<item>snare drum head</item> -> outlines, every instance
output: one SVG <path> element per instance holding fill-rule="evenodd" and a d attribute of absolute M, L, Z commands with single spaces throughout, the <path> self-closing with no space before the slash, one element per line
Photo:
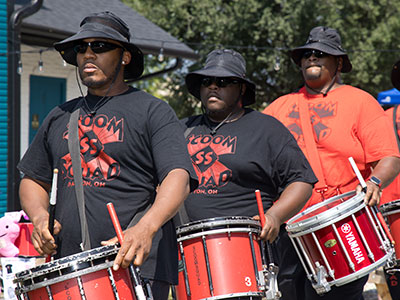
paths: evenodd
<path fill-rule="evenodd" d="M 309 227 L 319 225 L 325 223 L 354 209 L 363 205 L 363 199 L 365 194 L 363 193 L 356 194 L 355 190 L 330 198 L 324 201 L 314 205 L 308 208 L 302 212 L 296 215 L 287 222 L 287 230 L 289 233 L 293 230 L 295 231 L 308 229 Z"/>
<path fill-rule="evenodd" d="M 228 217 L 220 217 L 205 219 L 188 223 L 177 228 L 177 234 L 182 235 L 191 234 L 197 232 L 206 231 L 211 229 L 234 228 L 250 227 L 260 231 L 261 227 L 260 222 L 249 217 L 243 216 L 230 216 Z"/>
<path fill-rule="evenodd" d="M 85 269 L 90 268 L 93 264 L 97 265 L 109 260 L 113 261 L 119 249 L 119 244 L 111 245 L 104 246 L 79 253 L 46 263 L 30 269 L 15 274 L 15 282 L 22 282 L 26 280 L 37 283 L 57 277 L 60 274 L 67 275 L 74 272 Z"/>

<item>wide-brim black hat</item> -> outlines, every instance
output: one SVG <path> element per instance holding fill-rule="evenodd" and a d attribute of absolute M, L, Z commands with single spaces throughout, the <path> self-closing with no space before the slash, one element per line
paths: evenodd
<path fill-rule="evenodd" d="M 303 54 L 305 50 L 318 50 L 333 56 L 339 56 L 343 58 L 343 63 L 341 71 L 342 73 L 346 73 L 351 71 L 352 65 L 345 51 L 342 47 L 341 42 L 341 38 L 338 32 L 334 29 L 327 27 L 319 26 L 312 29 L 307 40 L 305 45 L 296 48 L 291 51 L 291 56 L 293 60 L 297 65 L 301 66 L 301 59 Z"/>
<path fill-rule="evenodd" d="M 391 75 L 391 80 L 394 87 L 398 90 L 400 90 L 400 60 L 393 65 Z"/>
<path fill-rule="evenodd" d="M 253 104 L 255 101 L 255 92 L 256 86 L 253 82 L 246 78 L 246 63 L 242 55 L 235 51 L 228 49 L 220 49 L 212 51 L 208 54 L 204 68 L 189 73 L 185 78 L 186 85 L 189 92 L 198 99 L 200 100 L 200 95 L 201 79 L 206 76 L 217 77 L 234 77 L 245 83 L 247 87 L 242 99 L 243 106 Z"/>
<path fill-rule="evenodd" d="M 125 79 L 135 79 L 141 76 L 143 72 L 143 53 L 137 46 L 130 42 L 130 35 L 129 28 L 125 22 L 111 12 L 105 11 L 107 12 L 96 13 L 89 15 L 82 20 L 79 31 L 72 36 L 64 40 L 54 44 L 55 49 L 60 52 L 61 55 L 66 62 L 75 66 L 77 66 L 76 53 L 73 48 L 77 43 L 78 41 L 89 38 L 101 38 L 110 39 L 121 43 L 126 50 L 130 52 L 132 57 L 129 64 L 125 65 L 124 76 Z"/>

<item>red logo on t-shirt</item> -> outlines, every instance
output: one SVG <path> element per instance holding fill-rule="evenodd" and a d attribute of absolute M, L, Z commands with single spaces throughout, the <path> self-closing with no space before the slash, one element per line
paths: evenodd
<path fill-rule="evenodd" d="M 324 118 L 332 117 L 336 115 L 337 107 L 337 103 L 326 102 L 320 102 L 315 104 L 309 103 L 309 111 L 311 123 L 313 127 L 317 141 L 321 141 L 325 139 L 329 136 L 331 132 L 331 128 L 327 127 L 324 123 Z M 299 144 L 304 144 L 303 132 L 302 132 L 300 119 L 299 116 L 299 109 L 297 104 L 294 104 L 291 109 L 288 115 L 288 119 L 294 119 L 294 123 L 289 124 L 287 127 L 291 132 L 296 139 Z"/>
<path fill-rule="evenodd" d="M 220 135 L 215 136 L 209 135 L 190 135 L 187 140 L 189 155 L 190 153 L 193 165 L 199 179 L 199 185 L 198 189 L 205 188 L 214 188 L 223 186 L 227 184 L 232 175 L 232 171 L 219 161 L 220 155 L 231 154 L 235 154 L 237 138 L 228 136 L 228 138 Z"/>
<path fill-rule="evenodd" d="M 105 184 L 103 183 L 114 179 L 120 174 L 120 164 L 107 154 L 104 151 L 104 145 L 109 143 L 122 142 L 123 140 L 123 128 L 124 120 L 122 119 L 117 121 L 115 117 L 110 119 L 105 115 L 96 115 L 95 117 L 85 116 L 78 121 L 79 127 L 79 140 L 81 156 L 82 172 L 83 178 L 87 181 L 84 183 L 89 185 L 93 182 L 95 186 L 101 186 Z M 68 152 L 62 159 L 64 160 L 64 172 L 68 178 L 73 179 L 71 156 Z M 68 130 L 64 135 L 65 139 L 69 139 Z"/>

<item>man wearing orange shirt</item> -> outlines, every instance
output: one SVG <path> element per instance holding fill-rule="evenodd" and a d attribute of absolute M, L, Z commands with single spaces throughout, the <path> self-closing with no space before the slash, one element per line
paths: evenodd
<path fill-rule="evenodd" d="M 294 49 L 291 53 L 292 58 L 296 64 L 300 66 L 304 80 L 304 86 L 299 91 L 280 97 L 267 107 L 263 112 L 277 118 L 291 131 L 310 163 L 319 180 L 315 186 L 312 195 L 304 209 L 332 197 L 355 189 L 361 191 L 358 180 L 348 160 L 349 157 L 353 157 L 363 177 L 367 179 L 365 202 L 372 206 L 379 203 L 382 190 L 396 177 L 400 170 L 400 160 L 394 133 L 389 129 L 390 123 L 383 110 L 372 96 L 361 90 L 351 86 L 342 84 L 339 74 L 351 71 L 352 66 L 348 57 L 341 45 L 341 38 L 335 29 L 320 26 L 312 29 L 305 45 Z M 363 286 L 367 280 L 366 276 L 342 286 L 333 288 L 322 297 L 315 292 L 302 269 L 291 244 L 282 239 L 280 243 L 282 258 L 280 266 L 280 289 L 283 294 L 282 299 L 335 299 L 357 300 L 362 299 Z"/>
<path fill-rule="evenodd" d="M 398 214 L 394 212 L 399 210 L 400 196 L 400 176 L 397 176 L 389 186 L 383 191 L 380 204 L 384 206 L 379 207 L 384 215 L 392 214 L 388 218 L 390 228 L 393 237 L 394 237 L 396 244 L 395 243 L 396 257 L 400 258 L 400 240 L 398 240 L 400 229 L 399 225 Z M 393 270 L 386 270 L 385 275 L 389 290 L 393 300 L 400 300 L 400 272 L 395 272 Z M 400 148 L 400 109 L 398 104 L 397 104 L 385 110 L 385 114 L 389 117 L 392 125 L 391 126 L 396 135 L 399 148 Z M 400 91 L 400 61 L 397 61 L 393 67 L 391 75 L 391 79 L 393 86 Z M 398 269 L 397 265 L 394 269 Z"/>

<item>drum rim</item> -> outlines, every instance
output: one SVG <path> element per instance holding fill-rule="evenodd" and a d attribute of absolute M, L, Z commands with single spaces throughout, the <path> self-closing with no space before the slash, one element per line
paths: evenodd
<path fill-rule="evenodd" d="M 396 212 L 392 212 L 393 209 L 390 208 L 394 207 L 394 209 L 397 209 L 400 210 L 400 199 L 396 199 L 398 200 L 391 201 L 384 204 L 380 205 L 379 209 L 383 215 L 395 214 L 394 213 Z"/>
<path fill-rule="evenodd" d="M 238 228 L 215 229 L 211 229 L 207 231 L 203 231 L 191 233 L 189 233 L 185 235 L 181 235 L 177 237 L 177 243 L 181 242 L 209 235 L 225 234 L 246 233 L 253 233 L 258 235 L 261 233 L 261 229 L 249 228 L 242 227 L 244 228 L 242 228 Z"/>
<path fill-rule="evenodd" d="M 54 261 L 50 262 L 19 272 L 15 274 L 15 282 L 24 281 L 58 271 L 61 271 L 67 268 L 76 268 L 78 264 L 81 264 L 94 261 L 95 260 L 104 257 L 108 257 L 113 255 L 117 253 L 119 249 L 118 243 L 113 245 L 108 245 L 88 250 L 83 252 L 70 255 Z M 70 270 L 72 271 L 65 274 L 75 273 L 78 271 Z M 87 268 L 82 269 L 82 270 L 94 267 L 89 265 Z"/>
<path fill-rule="evenodd" d="M 265 296 L 264 292 L 259 291 L 257 292 L 249 292 L 233 293 L 221 295 L 204 298 L 199 299 L 202 300 L 212 300 L 223 299 L 227 299 L 237 297 L 253 296 L 256 297 L 256 296 L 265 297 Z"/>
<path fill-rule="evenodd" d="M 358 194 L 354 191 L 350 191 L 330 198 L 324 201 L 314 205 L 308 208 L 307 209 L 291 218 L 287 223 L 286 229 L 288 233 L 294 233 L 306 230 L 313 226 L 318 226 L 332 221 L 348 213 L 357 207 L 359 207 L 360 210 L 365 207 L 364 202 L 359 201 L 363 199 L 365 194 L 362 192 Z M 353 195 L 355 196 L 317 215 L 308 218 L 301 221 L 296 221 L 305 215 L 337 200 L 341 198 L 352 196 Z"/>
<path fill-rule="evenodd" d="M 49 279 L 45 279 L 39 282 L 28 285 L 24 283 L 23 287 L 19 284 L 22 284 L 22 281 L 14 280 L 17 285 L 15 289 L 16 296 L 25 293 L 58 283 L 93 273 L 112 267 L 114 261 L 109 261 L 96 266 L 90 268 L 86 268 L 81 270 L 63 275 L 56 278 Z M 24 280 L 25 282 L 33 278 Z"/>
<path fill-rule="evenodd" d="M 246 225 L 261 230 L 260 222 L 249 217 L 245 216 L 231 216 L 227 217 L 218 217 L 199 220 L 188 223 L 180 226 L 176 228 L 177 235 L 188 234 L 191 232 L 200 230 L 205 229 L 212 230 L 212 227 L 218 226 L 229 225 L 237 225 L 235 226 Z"/>

